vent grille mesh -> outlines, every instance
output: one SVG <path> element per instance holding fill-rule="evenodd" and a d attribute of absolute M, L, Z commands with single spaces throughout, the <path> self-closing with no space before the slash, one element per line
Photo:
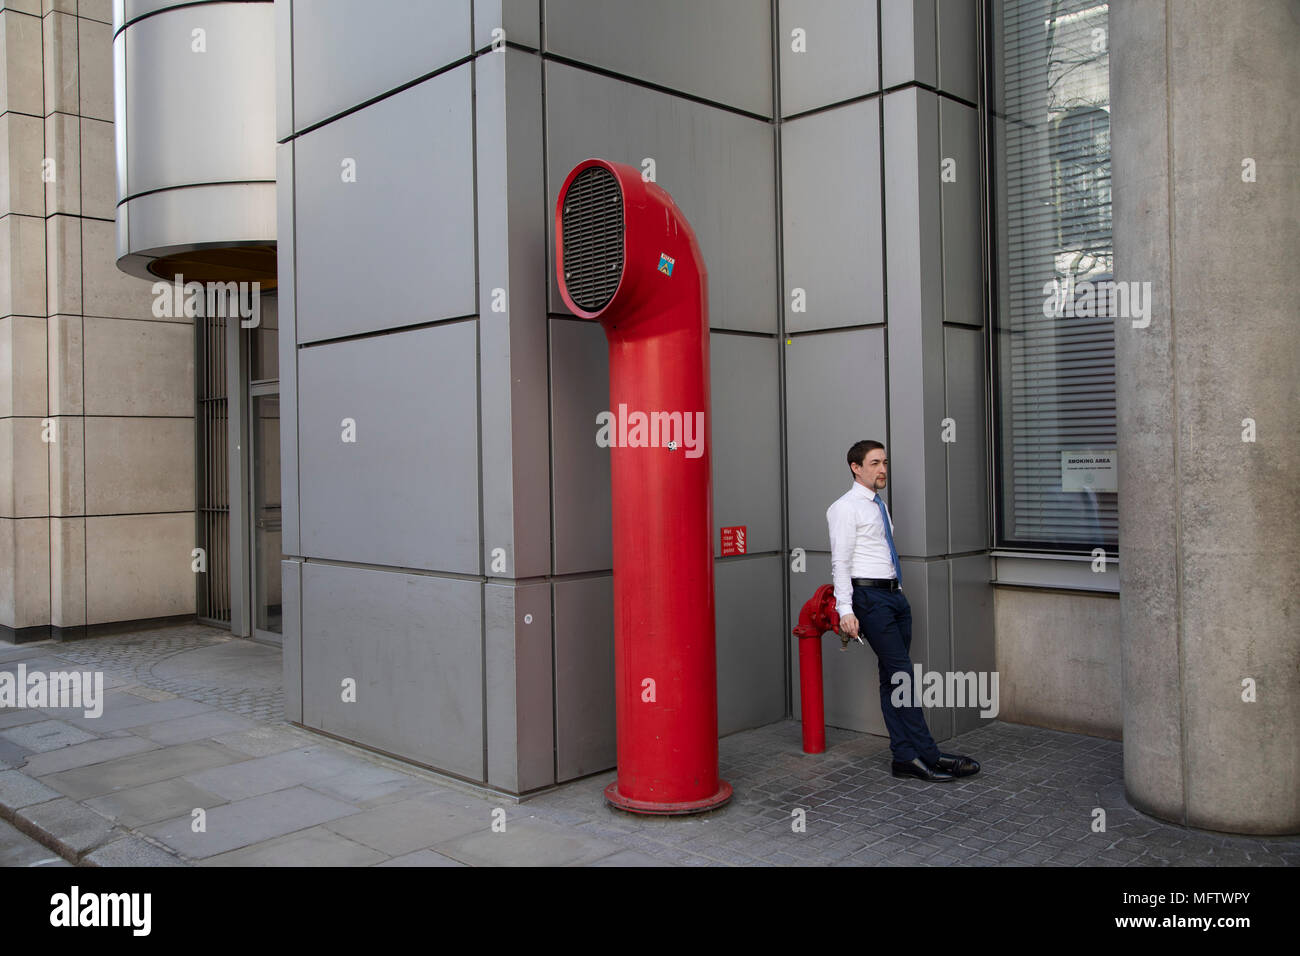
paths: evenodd
<path fill-rule="evenodd" d="M 623 269 L 624 243 L 623 205 L 620 188 L 613 174 L 605 167 L 593 166 L 585 169 L 574 179 L 564 198 L 562 213 L 562 236 L 565 283 L 570 299 L 585 311 L 595 312 L 607 305 L 617 289 Z"/>

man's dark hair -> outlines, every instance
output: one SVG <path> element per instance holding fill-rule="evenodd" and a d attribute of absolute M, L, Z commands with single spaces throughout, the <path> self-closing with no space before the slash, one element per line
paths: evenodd
<path fill-rule="evenodd" d="M 882 443 L 872 440 L 860 440 L 850 447 L 847 454 L 847 460 L 852 474 L 852 465 L 856 464 L 861 466 L 868 452 L 874 449 L 882 449 L 885 447 Z"/>

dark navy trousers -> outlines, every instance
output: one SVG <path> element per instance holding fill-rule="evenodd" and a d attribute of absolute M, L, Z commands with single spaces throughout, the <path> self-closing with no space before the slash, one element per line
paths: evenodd
<path fill-rule="evenodd" d="M 877 655 L 879 666 L 879 689 L 882 714 L 890 736 L 893 761 L 909 762 L 918 757 L 932 767 L 938 762 L 940 752 L 929 731 L 921 707 L 912 705 L 913 691 L 919 696 L 920 688 L 912 688 L 914 673 L 910 655 L 911 633 L 911 608 L 902 591 L 854 585 L 852 599 L 853 609 L 859 623 L 859 632 Z M 895 706 L 891 699 L 897 685 L 891 683 L 891 676 L 900 671 L 908 675 L 906 706 Z"/>

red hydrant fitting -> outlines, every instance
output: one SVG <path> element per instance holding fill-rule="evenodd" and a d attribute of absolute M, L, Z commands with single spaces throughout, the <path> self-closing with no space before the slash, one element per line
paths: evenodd
<path fill-rule="evenodd" d="M 800 656 L 801 711 L 803 730 L 803 749 L 805 753 L 816 754 L 825 752 L 825 728 L 821 636 L 828 631 L 838 632 L 839 616 L 836 608 L 833 585 L 827 584 L 818 588 L 813 597 L 806 602 L 800 612 L 799 623 L 793 630 L 793 634 L 799 637 Z"/>

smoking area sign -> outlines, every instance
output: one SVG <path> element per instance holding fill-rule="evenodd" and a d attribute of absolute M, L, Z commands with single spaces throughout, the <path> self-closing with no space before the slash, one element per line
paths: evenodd
<path fill-rule="evenodd" d="M 1074 450 L 1061 452 L 1061 491 L 1066 492 L 1076 492 L 1090 490 L 1097 492 L 1117 492 L 1117 468 L 1116 449 Z"/>

